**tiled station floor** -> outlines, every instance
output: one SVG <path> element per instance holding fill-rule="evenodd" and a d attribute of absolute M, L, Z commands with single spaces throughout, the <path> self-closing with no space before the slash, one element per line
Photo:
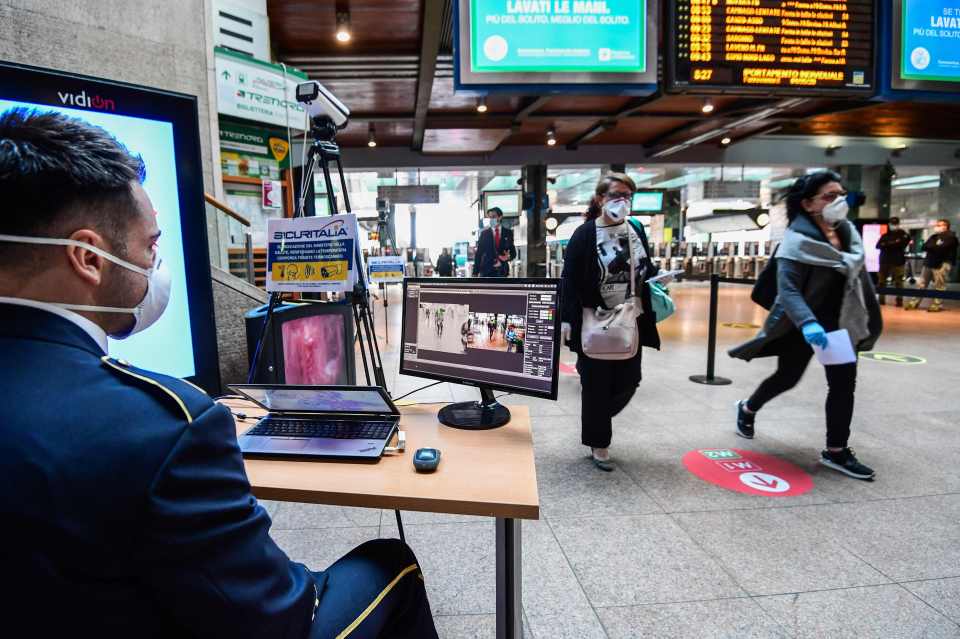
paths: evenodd
<path fill-rule="evenodd" d="M 876 349 L 925 358 L 923 365 L 861 360 L 851 445 L 861 460 L 878 470 L 871 484 L 847 478 L 816 464 L 824 438 L 823 402 L 826 388 L 822 368 L 814 362 L 798 388 L 766 407 L 757 418 L 757 438 L 749 442 L 733 435 L 733 402 L 746 396 L 774 368 L 774 360 L 733 361 L 724 349 L 752 335 L 752 329 L 720 327 L 717 374 L 733 379 L 732 386 L 700 386 L 687 379 L 705 370 L 708 288 L 700 283 L 674 285 L 677 315 L 661 325 L 664 349 L 644 352 L 644 380 L 630 406 L 615 420 L 612 456 L 618 468 L 610 474 L 594 469 L 579 442 L 580 385 L 576 374 L 563 373 L 556 402 L 509 396 L 501 401 L 531 406 L 542 519 L 523 523 L 523 596 L 525 635 L 539 639 L 653 638 L 943 638 L 960 636 L 960 304 L 938 314 L 885 307 L 886 331 Z M 404 512 L 406 537 L 420 558 L 441 637 L 494 637 L 494 525 L 491 519 Z M 366 539 L 397 535 L 393 512 L 268 502 L 275 538 L 296 559 L 320 569 Z M 754 496 L 725 490 L 691 475 L 680 460 L 686 452 L 706 448 L 734 448 L 771 454 L 794 464 L 813 477 L 813 490 L 795 497 Z M 748 300 L 749 287 L 730 285 L 721 288 L 719 322 L 760 324 L 765 314 Z M 399 288 L 391 293 L 387 377 L 395 397 L 430 381 L 398 376 Z M 419 402 L 473 399 L 477 390 L 445 384 L 409 397 Z M 381 337 L 385 336 L 382 306 L 375 321 Z M 574 357 L 565 350 L 561 359 L 571 365 Z"/>

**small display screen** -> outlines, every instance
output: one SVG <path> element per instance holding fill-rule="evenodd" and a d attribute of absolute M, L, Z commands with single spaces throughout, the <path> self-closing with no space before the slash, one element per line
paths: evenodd
<path fill-rule="evenodd" d="M 632 202 L 632 211 L 658 211 L 662 210 L 663 200 L 663 192 L 638 191 L 634 194 Z"/>
<path fill-rule="evenodd" d="M 836 93 L 852 95 L 872 94 L 874 78 L 874 0 L 825 0 L 821 2 L 798 2 L 794 0 L 679 0 L 673 2 L 668 32 L 672 39 L 670 84 L 673 89 L 716 88 L 737 91 L 773 90 L 778 93 Z"/>
<path fill-rule="evenodd" d="M 283 412 L 330 412 L 353 413 L 389 413 L 394 412 L 378 391 L 367 389 L 348 390 L 344 389 L 307 389 L 285 388 L 255 388 L 238 386 L 234 388 L 269 410 Z"/>

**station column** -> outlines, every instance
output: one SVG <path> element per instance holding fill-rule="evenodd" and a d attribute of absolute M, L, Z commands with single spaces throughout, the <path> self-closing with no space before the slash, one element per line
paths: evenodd
<path fill-rule="evenodd" d="M 543 164 L 527 165 L 522 168 L 524 194 L 529 198 L 526 203 L 531 207 L 523 212 L 526 216 L 526 272 L 528 277 L 546 277 L 546 250 L 544 226 L 544 219 L 546 215 L 545 203 L 547 191 L 547 165 Z"/>

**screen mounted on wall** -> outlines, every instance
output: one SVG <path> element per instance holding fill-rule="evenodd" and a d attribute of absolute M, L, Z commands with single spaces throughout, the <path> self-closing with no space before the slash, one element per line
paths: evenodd
<path fill-rule="evenodd" d="M 669 3 L 667 33 L 669 43 L 668 88 L 675 91 L 710 89 L 733 93 L 818 94 L 870 96 L 875 90 L 875 0 L 825 0 L 806 2 L 791 0 L 677 0 Z"/>
<path fill-rule="evenodd" d="M 0 62 L 0 113 L 16 107 L 63 113 L 104 129 L 145 162 L 146 176 L 143 186 L 157 212 L 161 236 L 158 249 L 172 276 L 170 302 L 161 318 L 149 328 L 124 340 L 109 340 L 109 355 L 127 360 L 133 365 L 180 378 L 188 378 L 209 391 L 219 391 L 219 375 L 204 201 L 196 97 Z"/>
<path fill-rule="evenodd" d="M 641 92 L 646 84 L 651 92 L 657 83 L 658 0 L 456 0 L 457 18 L 455 61 L 457 88 L 494 89 L 512 85 L 621 85 L 625 91 Z"/>
<path fill-rule="evenodd" d="M 898 89 L 960 92 L 960 3 L 955 0 L 894 0 L 892 36 L 893 34 L 892 87 Z"/>

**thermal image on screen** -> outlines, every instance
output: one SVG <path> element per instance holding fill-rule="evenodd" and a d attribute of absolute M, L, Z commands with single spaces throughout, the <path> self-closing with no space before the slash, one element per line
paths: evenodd
<path fill-rule="evenodd" d="M 181 224 L 181 217 L 176 169 L 173 125 L 167 122 L 121 115 L 42 105 L 0 99 L 0 113 L 17 106 L 46 111 L 54 111 L 83 120 L 106 130 L 134 154 L 142 157 L 146 167 L 146 178 L 143 185 L 158 215 L 158 224 L 162 234 L 159 244 L 160 256 L 172 273 L 171 301 L 162 317 L 151 327 L 124 340 L 109 340 L 109 355 L 127 360 L 133 365 L 177 377 L 189 377 L 196 373 L 194 359 Z"/>

